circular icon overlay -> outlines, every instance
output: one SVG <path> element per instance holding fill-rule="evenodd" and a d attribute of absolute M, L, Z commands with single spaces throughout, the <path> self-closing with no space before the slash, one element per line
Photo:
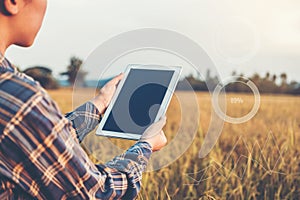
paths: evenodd
<path fill-rule="evenodd" d="M 254 117 L 258 110 L 260 105 L 260 94 L 258 89 L 254 83 L 252 81 L 245 77 L 239 76 L 232 76 L 228 78 L 227 78 L 217 85 L 213 93 L 213 106 L 215 110 L 216 113 L 223 119 L 227 122 L 235 124 L 240 124 L 248 121 L 252 118 Z M 245 115 L 241 117 L 233 117 L 226 114 L 222 110 L 219 105 L 218 98 L 218 97 L 223 89 L 227 86 L 231 84 L 238 84 L 236 83 L 244 85 L 250 89 L 253 92 L 254 96 L 254 104 L 250 112 Z M 232 97 L 230 101 L 233 104 L 241 104 L 245 101 L 241 98 L 237 97 Z"/>
<path fill-rule="evenodd" d="M 198 104 L 198 96 L 195 92 L 186 77 L 193 75 L 205 81 L 211 95 L 215 86 L 215 82 L 208 81 L 202 76 L 208 72 L 218 80 L 219 74 L 213 62 L 204 50 L 195 42 L 183 35 L 173 31 L 158 29 L 147 28 L 145 29 L 139 29 L 123 33 L 111 38 L 102 44 L 91 53 L 82 65 L 81 70 L 87 75 L 88 79 L 96 79 L 97 85 L 102 85 L 114 76 L 124 71 L 129 64 L 157 65 L 168 66 L 183 66 L 183 71 L 179 83 L 181 90 L 176 90 L 167 113 L 167 123 L 164 129 L 168 139 L 168 144 L 161 150 L 153 153 L 148 165 L 147 171 L 151 171 L 160 169 L 170 164 L 178 159 L 189 147 L 192 143 L 198 130 L 200 118 L 200 112 Z M 122 153 L 128 148 L 127 144 L 134 144 L 127 140 L 118 141 L 93 134 L 89 134 L 84 140 L 83 143 L 86 149 L 95 160 L 99 160 L 105 162 Z M 216 115 L 212 115 L 208 132 L 206 135 L 211 135 L 208 141 L 204 141 L 205 149 L 201 155 L 206 156 L 212 148 L 220 135 L 224 121 Z M 82 81 L 76 81 L 73 90 L 73 107 L 76 107 L 97 95 L 98 87 L 90 88 L 83 87 Z M 131 118 L 138 118 L 132 113 L 128 113 L 130 123 L 136 123 L 136 126 L 143 127 L 147 125 L 137 120 Z M 133 91 L 130 99 L 125 107 L 129 108 L 131 101 L 140 101 L 143 97 L 136 95 L 140 93 Z M 155 100 L 153 105 L 149 105 L 149 111 L 144 111 L 144 113 L 148 113 L 151 121 L 151 113 L 157 108 L 157 103 Z M 136 90 L 144 90 L 150 86 L 146 84 L 136 88 Z M 161 85 L 156 85 L 158 91 L 163 89 Z M 224 97 L 221 101 L 225 101 Z"/>

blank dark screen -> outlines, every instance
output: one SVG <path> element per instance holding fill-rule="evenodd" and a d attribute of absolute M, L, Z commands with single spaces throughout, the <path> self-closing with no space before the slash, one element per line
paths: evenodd
<path fill-rule="evenodd" d="M 166 93 L 174 72 L 170 70 L 159 70 L 137 69 L 131 69 L 128 75 L 111 111 L 110 112 L 105 124 L 104 125 L 103 130 L 126 133 L 137 134 L 142 134 L 148 126 L 153 123 Z"/>

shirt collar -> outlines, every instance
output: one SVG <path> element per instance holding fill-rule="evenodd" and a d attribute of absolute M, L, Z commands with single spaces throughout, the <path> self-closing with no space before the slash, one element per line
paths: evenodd
<path fill-rule="evenodd" d="M 9 71 L 14 72 L 14 68 L 8 60 L 0 53 L 0 73 L 3 73 Z"/>

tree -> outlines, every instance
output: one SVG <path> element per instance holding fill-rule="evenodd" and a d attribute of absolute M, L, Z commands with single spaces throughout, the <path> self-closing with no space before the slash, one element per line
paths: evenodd
<path fill-rule="evenodd" d="M 277 77 L 275 73 L 272 77 L 273 84 L 274 82 L 276 85 L 276 81 Z"/>
<path fill-rule="evenodd" d="M 261 80 L 261 78 L 259 74 L 257 73 L 255 73 L 250 79 L 257 85 L 259 85 L 259 83 Z"/>
<path fill-rule="evenodd" d="M 76 80 L 78 84 L 82 86 L 84 86 L 84 81 L 85 77 L 87 74 L 87 72 L 80 70 L 80 68 L 83 62 L 82 60 L 74 56 L 72 57 L 71 57 L 69 66 L 67 67 L 67 71 L 62 73 L 60 73 L 60 75 L 64 75 L 68 76 L 68 80 L 71 85 L 75 85 L 74 84 Z"/>
<path fill-rule="evenodd" d="M 267 72 L 265 78 L 265 80 L 269 80 L 270 78 L 270 74 L 271 73 Z"/>
<path fill-rule="evenodd" d="M 286 73 L 282 73 L 280 76 L 280 77 L 282 81 L 282 85 L 281 83 L 282 86 L 287 84 L 287 74 Z"/>
<path fill-rule="evenodd" d="M 287 93 L 289 88 L 288 89 L 287 80 L 287 74 L 286 73 L 282 73 L 280 76 L 281 80 L 280 92 L 283 93 Z"/>
<path fill-rule="evenodd" d="M 41 86 L 45 88 L 46 89 L 57 89 L 59 86 L 57 82 L 52 75 L 52 70 L 46 67 L 40 66 L 34 66 L 36 67 L 32 67 L 28 68 L 22 72 L 24 73 L 31 77 L 35 80 L 39 82 Z"/>

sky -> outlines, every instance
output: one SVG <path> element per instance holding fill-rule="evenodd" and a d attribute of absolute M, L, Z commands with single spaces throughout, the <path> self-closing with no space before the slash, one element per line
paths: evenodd
<path fill-rule="evenodd" d="M 43 25 L 33 46 L 27 49 L 14 46 L 9 48 L 6 55 L 11 61 L 22 69 L 37 65 L 49 66 L 56 77 L 61 72 L 65 71 L 71 56 L 78 56 L 84 60 L 100 45 L 116 35 L 129 31 L 142 28 L 154 28 L 171 30 L 186 36 L 196 43 L 207 52 L 208 56 L 212 59 L 221 78 L 226 78 L 234 71 L 249 76 L 256 72 L 264 76 L 268 72 L 279 75 L 283 72 L 287 72 L 288 80 L 300 81 L 300 2 L 296 0 L 246 0 L 242 1 L 236 0 L 219 1 L 214 0 L 93 0 L 48 0 L 48 7 Z"/>

